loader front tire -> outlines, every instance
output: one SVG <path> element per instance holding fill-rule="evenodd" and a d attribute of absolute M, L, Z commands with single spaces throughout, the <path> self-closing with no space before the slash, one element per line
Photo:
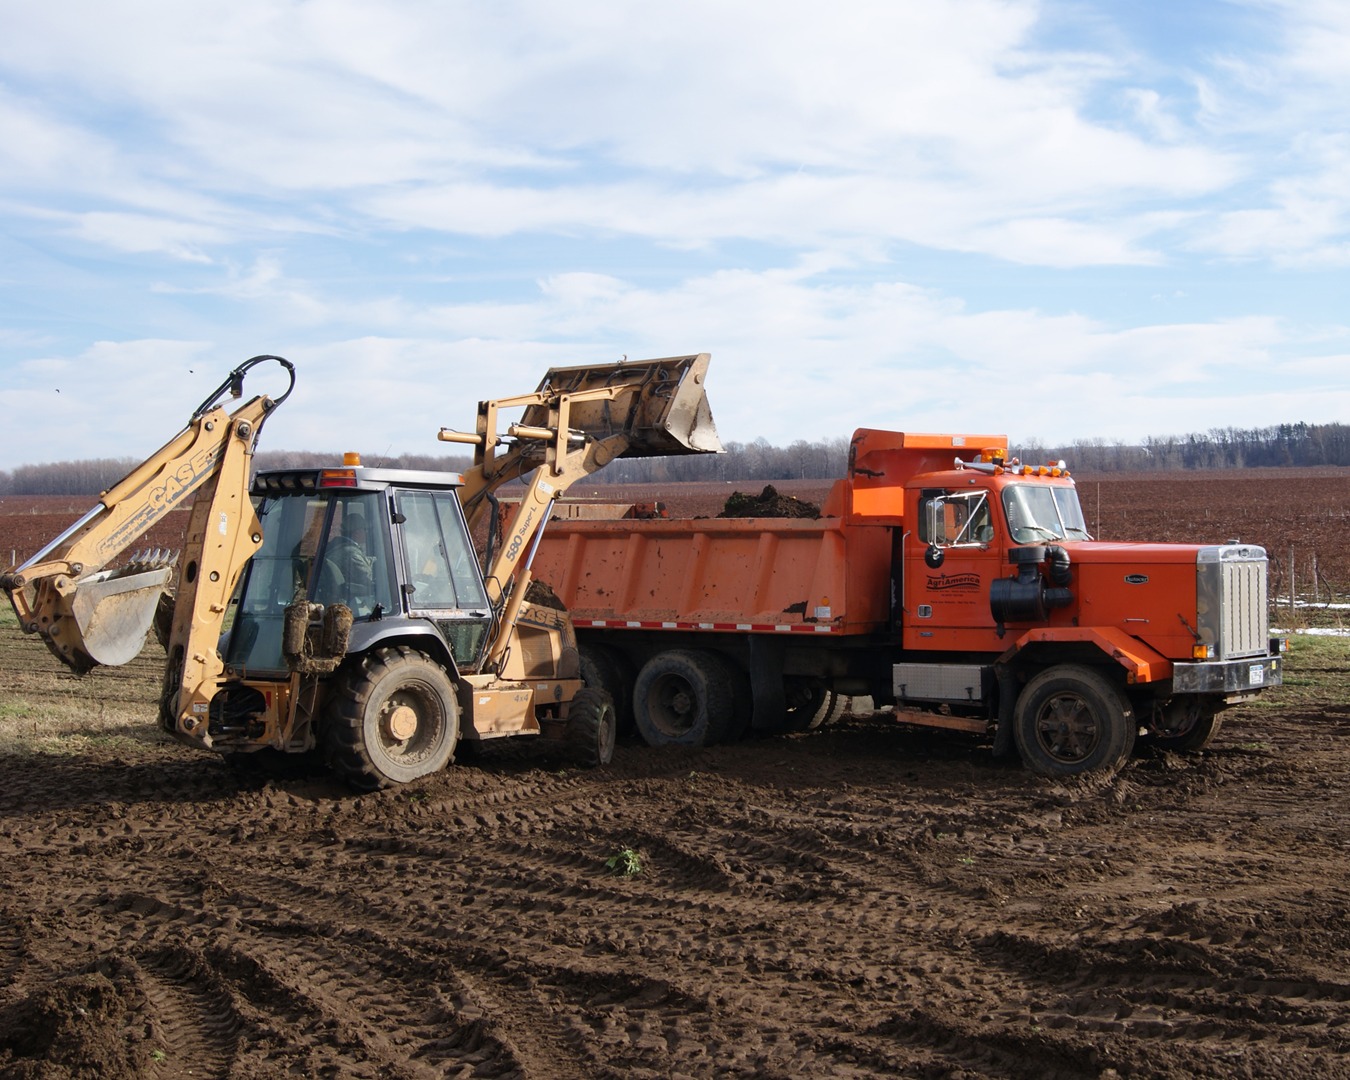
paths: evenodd
<path fill-rule="evenodd" d="M 725 740 L 731 727 L 734 708 L 734 695 L 726 669 L 716 655 L 699 650 L 668 650 L 653 657 L 642 667 L 636 682 L 634 696 L 634 713 L 639 732 L 649 745 L 707 746 Z"/>
<path fill-rule="evenodd" d="M 452 759 L 459 732 L 460 711 L 453 684 L 443 668 L 428 657 L 405 646 L 373 650 L 339 674 L 326 714 L 325 741 L 329 764 L 334 773 L 358 790 L 370 791 L 406 783 L 444 768 Z"/>

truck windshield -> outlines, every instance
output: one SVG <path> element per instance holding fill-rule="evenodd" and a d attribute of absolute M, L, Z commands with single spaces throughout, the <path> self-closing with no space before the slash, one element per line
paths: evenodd
<path fill-rule="evenodd" d="M 1002 498 L 1011 536 L 1015 542 L 1024 544 L 1058 540 L 1090 540 L 1075 488 L 1042 484 L 1013 484 L 1004 489 Z"/>

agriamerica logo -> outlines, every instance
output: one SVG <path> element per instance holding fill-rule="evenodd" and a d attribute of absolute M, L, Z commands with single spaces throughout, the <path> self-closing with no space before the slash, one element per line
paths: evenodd
<path fill-rule="evenodd" d="M 981 580 L 979 574 L 966 574 L 948 575 L 944 574 L 936 576 L 929 576 L 927 580 L 927 587 L 929 591 L 944 591 L 954 589 L 978 588 Z"/>

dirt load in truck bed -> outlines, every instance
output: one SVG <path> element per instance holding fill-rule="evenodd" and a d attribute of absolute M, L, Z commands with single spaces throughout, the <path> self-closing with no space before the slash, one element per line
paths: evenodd
<path fill-rule="evenodd" d="M 804 518 L 815 519 L 820 517 L 820 507 L 795 496 L 782 494 L 772 485 L 766 485 L 758 496 L 745 494 L 736 490 L 728 497 L 719 516 L 725 518 Z"/>
<path fill-rule="evenodd" d="M 358 797 L 323 776 L 272 777 L 239 770 L 162 738 L 153 723 L 162 653 L 153 643 L 133 664 L 75 679 L 4 610 L 0 634 L 0 1077 L 527 1077 L 540 1079 L 605 1077 L 1350 1077 L 1350 644 L 1346 639 L 1298 637 L 1282 688 L 1230 714 L 1212 748 L 1199 756 L 1138 756 L 1114 779 L 1068 784 L 1039 779 L 961 737 L 906 732 L 866 712 L 801 735 L 683 751 L 620 744 L 612 766 L 581 772 L 516 739 L 412 786 Z M 703 493 L 700 512 L 715 515 L 728 487 Z M 1220 540 L 1232 507 L 1208 503 Z M 1209 521 L 1197 486 L 1191 523 Z"/>

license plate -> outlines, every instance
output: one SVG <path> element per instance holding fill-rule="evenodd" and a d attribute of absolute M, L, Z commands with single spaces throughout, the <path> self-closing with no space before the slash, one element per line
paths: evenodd
<path fill-rule="evenodd" d="M 1252 664 L 1249 669 L 1249 685 L 1263 685 L 1265 681 L 1265 668 L 1263 664 Z"/>

